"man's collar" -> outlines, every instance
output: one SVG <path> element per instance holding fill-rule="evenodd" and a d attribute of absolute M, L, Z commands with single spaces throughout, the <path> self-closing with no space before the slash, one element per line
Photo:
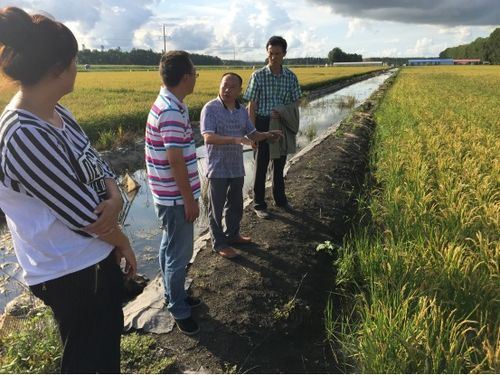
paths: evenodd
<path fill-rule="evenodd" d="M 180 101 L 175 95 L 164 86 L 161 86 L 160 93 L 160 94 L 169 98 L 170 99 L 183 111 L 185 110 L 185 104 Z"/>
<path fill-rule="evenodd" d="M 265 67 L 268 74 L 275 75 L 271 70 L 270 66 L 268 63 Z M 277 75 L 281 75 L 285 74 L 285 69 L 283 65 L 279 66 L 281 67 L 280 74 Z"/>
<path fill-rule="evenodd" d="M 221 95 L 218 95 L 218 99 L 222 104 L 227 111 L 228 109 L 226 105 L 220 96 Z M 235 99 L 235 107 L 236 109 L 240 109 L 240 105 L 241 106 L 238 100 L 239 99 Z"/>

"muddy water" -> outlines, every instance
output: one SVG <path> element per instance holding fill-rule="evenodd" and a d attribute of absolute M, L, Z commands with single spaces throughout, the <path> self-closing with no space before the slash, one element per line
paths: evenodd
<path fill-rule="evenodd" d="M 386 73 L 349 86 L 336 92 L 304 104 L 300 109 L 300 129 L 297 140 L 298 147 L 303 148 L 314 138 L 318 136 L 331 127 L 337 127 L 342 119 L 346 117 L 351 109 L 338 104 L 344 102 L 350 97 L 354 98 L 356 107 L 370 96 L 392 73 Z M 159 269 L 157 262 L 158 248 L 161 237 L 161 231 L 154 210 L 154 206 L 151 194 L 147 187 L 145 171 L 140 169 L 132 175 L 141 186 L 135 197 L 131 198 L 129 210 L 124 227 L 124 231 L 129 237 L 136 252 L 139 266 L 138 272 L 150 278 L 154 277 Z M 15 262 L 15 257 L 12 250 L 7 251 L 5 244 L 0 237 L 0 312 L 4 310 L 5 304 L 19 294 L 22 289 L 21 273 Z M 245 179 L 244 192 L 246 196 L 251 190 L 253 179 L 253 153 L 251 149 L 245 149 L 244 155 L 245 169 L 247 173 Z M 195 224 L 195 237 L 208 228 L 208 222 L 205 205 L 201 202 L 200 217 Z M 203 176 L 206 169 L 205 158 L 206 152 L 204 146 L 197 148 L 199 174 Z M 0 236 L 5 233 L 5 228 L 0 228 Z"/>

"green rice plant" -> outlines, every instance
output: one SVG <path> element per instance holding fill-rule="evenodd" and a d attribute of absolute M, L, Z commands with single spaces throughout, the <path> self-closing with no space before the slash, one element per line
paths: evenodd
<path fill-rule="evenodd" d="M 302 131 L 302 135 L 303 133 L 309 142 L 311 142 L 315 137 L 316 139 L 318 128 L 317 130 L 317 126 L 314 124 L 312 124 L 310 125 Z"/>
<path fill-rule="evenodd" d="M 108 130 L 101 132 L 99 135 L 99 137 L 95 146 L 98 150 L 111 149 L 113 146 L 115 142 L 115 135 L 113 130 Z"/>
<path fill-rule="evenodd" d="M 500 346 L 500 271 L 500 121 L 497 110 L 500 82 L 500 69 L 496 67 L 487 68 L 428 67 L 403 70 L 376 112 L 377 127 L 370 165 L 376 183 L 369 193 L 369 200 L 363 200 L 372 220 L 346 240 L 337 262 L 337 276 L 339 292 L 351 293 L 353 302 L 336 322 L 338 340 L 342 346 L 347 363 L 360 372 L 454 372 L 499 372 Z"/>
<path fill-rule="evenodd" d="M 337 107 L 340 109 L 350 109 L 354 107 L 356 103 L 356 98 L 353 96 L 345 96 L 341 98 L 340 98 L 338 102 L 337 103 Z"/>

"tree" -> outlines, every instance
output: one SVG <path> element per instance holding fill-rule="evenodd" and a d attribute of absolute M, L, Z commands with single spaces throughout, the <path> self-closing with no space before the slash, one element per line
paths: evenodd
<path fill-rule="evenodd" d="M 443 51 L 439 54 L 439 58 L 451 58 L 455 59 L 472 58 L 478 58 L 484 61 L 488 61 L 494 64 L 500 64 L 500 28 L 496 28 L 487 38 L 478 38 L 471 43 L 448 48 Z"/>
<path fill-rule="evenodd" d="M 362 55 L 356 54 L 350 54 L 343 52 L 340 48 L 336 47 L 335 46 L 328 54 L 328 60 L 330 63 L 339 62 L 359 62 L 363 61 Z"/>

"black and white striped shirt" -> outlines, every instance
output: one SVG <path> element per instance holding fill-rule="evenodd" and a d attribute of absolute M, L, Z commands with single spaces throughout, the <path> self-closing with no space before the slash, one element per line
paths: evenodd
<path fill-rule="evenodd" d="M 81 229 L 98 219 L 93 209 L 106 197 L 105 179 L 115 177 L 110 168 L 91 146 L 88 138 L 69 111 L 61 105 L 57 105 L 56 110 L 64 122 L 64 126 L 60 129 L 53 126 L 29 112 L 21 109 L 6 108 L 0 119 L 0 182 L 4 187 L 39 200 L 61 221 L 72 230 L 88 237 L 88 234 Z"/>

